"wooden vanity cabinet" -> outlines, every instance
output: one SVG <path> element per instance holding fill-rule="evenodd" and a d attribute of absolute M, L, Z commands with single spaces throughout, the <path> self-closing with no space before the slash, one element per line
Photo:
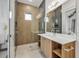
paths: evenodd
<path fill-rule="evenodd" d="M 75 42 L 71 42 L 66 44 L 60 44 L 56 42 L 55 42 L 43 37 L 41 37 L 41 50 L 44 55 L 48 58 L 75 58 Z"/>
<path fill-rule="evenodd" d="M 54 43 L 54 46 L 52 50 L 53 50 L 53 54 L 51 55 L 55 58 L 59 58 L 57 57 L 62 58 L 75 58 L 75 42 L 70 42 L 72 43 L 68 43 L 63 45 L 56 45 L 59 43 Z"/>
<path fill-rule="evenodd" d="M 52 41 L 49 40 L 43 37 L 41 37 L 41 50 L 44 55 L 49 58 L 52 58 Z"/>

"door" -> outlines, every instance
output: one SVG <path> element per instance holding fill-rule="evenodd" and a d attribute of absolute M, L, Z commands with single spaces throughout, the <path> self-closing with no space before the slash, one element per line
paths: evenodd
<path fill-rule="evenodd" d="M 34 40 L 31 39 L 31 20 L 27 19 L 27 17 L 26 17 L 28 14 L 32 16 L 32 14 L 30 12 L 29 14 L 26 8 L 26 5 L 19 3 L 17 3 L 17 4 L 16 8 L 17 6 L 16 13 L 16 26 L 15 24 L 16 28 L 16 45 L 20 45 L 28 43 L 30 43 Z M 26 19 L 25 20 L 25 18 L 26 18 Z"/>

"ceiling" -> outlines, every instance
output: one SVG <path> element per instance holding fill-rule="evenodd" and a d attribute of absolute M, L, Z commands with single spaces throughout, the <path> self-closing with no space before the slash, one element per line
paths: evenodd
<path fill-rule="evenodd" d="M 43 0 L 16 0 L 19 2 L 31 5 L 37 7 L 39 7 Z"/>

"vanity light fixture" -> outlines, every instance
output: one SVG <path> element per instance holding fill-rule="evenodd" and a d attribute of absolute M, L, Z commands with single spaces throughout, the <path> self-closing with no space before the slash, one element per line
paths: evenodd
<path fill-rule="evenodd" d="M 45 17 L 45 21 L 46 23 L 50 21 L 49 20 L 48 17 Z"/>
<path fill-rule="evenodd" d="M 56 19 L 56 24 L 58 24 L 58 19 Z"/>

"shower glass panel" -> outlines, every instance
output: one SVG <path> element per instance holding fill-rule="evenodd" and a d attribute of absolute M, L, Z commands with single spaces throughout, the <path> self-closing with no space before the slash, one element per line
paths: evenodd
<path fill-rule="evenodd" d="M 40 20 L 39 23 L 39 32 L 41 33 L 45 33 L 45 0 L 43 0 L 43 1 L 40 7 L 40 10 L 42 14 L 42 17 L 38 20 Z"/>
<path fill-rule="evenodd" d="M 49 22 L 47 24 L 47 32 L 62 33 L 62 16 L 61 9 L 62 11 L 61 7 L 63 6 L 61 6 L 59 7 L 55 10 L 54 11 L 50 11 L 47 16 L 48 16 Z"/>

